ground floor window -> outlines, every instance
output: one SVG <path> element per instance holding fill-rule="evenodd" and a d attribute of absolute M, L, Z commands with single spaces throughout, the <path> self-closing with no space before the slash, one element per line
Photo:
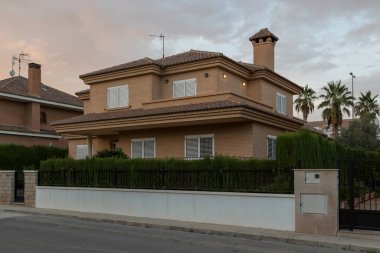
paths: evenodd
<path fill-rule="evenodd" d="M 155 158 L 155 138 L 146 138 L 144 139 L 132 139 L 131 144 L 131 157 L 134 158 Z"/>
<path fill-rule="evenodd" d="M 85 159 L 88 155 L 88 145 L 77 145 L 76 148 L 76 159 Z"/>
<path fill-rule="evenodd" d="M 272 159 L 276 159 L 276 136 L 267 135 L 267 158 Z"/>
<path fill-rule="evenodd" d="M 185 157 L 188 158 L 200 158 L 208 156 L 214 156 L 214 136 L 212 135 L 200 135 L 198 136 L 185 136 Z"/>

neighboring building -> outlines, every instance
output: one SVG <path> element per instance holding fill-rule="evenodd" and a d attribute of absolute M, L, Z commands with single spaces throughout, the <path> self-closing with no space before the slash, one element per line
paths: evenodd
<path fill-rule="evenodd" d="M 54 130 L 50 124 L 53 121 L 77 116 L 83 114 L 83 104 L 81 100 L 76 97 L 45 85 L 41 83 L 41 66 L 30 62 L 28 72 L 28 79 L 24 77 L 20 76 L 10 78 L 0 81 L 0 144 L 17 144 L 29 146 L 32 145 L 45 145 L 61 147 L 67 147 L 68 143 Z"/>
<path fill-rule="evenodd" d="M 286 131 L 294 131 L 305 125 L 303 121 L 293 117 L 293 97 L 303 88 L 274 72 L 274 53 L 277 37 L 266 29 L 262 29 L 250 38 L 254 48 L 254 64 L 234 61 L 221 53 L 192 50 L 156 60 L 145 58 L 79 76 L 91 88 L 77 93 L 84 103 L 84 115 L 52 123 L 58 132 L 69 137 L 69 154 L 79 159 L 103 149 L 118 147 L 131 157 L 154 158 L 177 157 L 195 158 L 220 154 L 240 157 L 275 158 L 276 136 Z"/>
<path fill-rule="evenodd" d="M 330 138 L 333 138 L 333 128 L 331 124 L 329 128 L 327 122 L 322 120 L 323 121 L 311 121 L 306 125 L 308 125 L 319 131 L 321 131 L 325 134 Z M 352 121 L 352 119 L 343 119 L 341 128 L 348 128 Z"/>

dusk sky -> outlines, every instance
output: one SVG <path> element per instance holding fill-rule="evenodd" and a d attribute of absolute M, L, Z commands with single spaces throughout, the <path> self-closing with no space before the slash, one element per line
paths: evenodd
<path fill-rule="evenodd" d="M 152 34 L 165 34 L 165 55 L 167 56 L 192 49 L 221 52 L 227 56 L 238 61 L 252 62 L 253 50 L 248 38 L 265 26 L 277 36 L 275 71 L 302 86 L 308 84 L 320 94 L 321 87 L 331 80 L 340 80 L 351 89 L 351 78 L 348 72 L 353 72 L 356 76 L 354 83 L 355 96 L 370 89 L 375 94 L 380 94 L 380 0 L 337 0 L 333 1 L 281 0 L 277 1 L 241 0 L 229 1 L 225 0 L 105 0 L 101 1 L 89 0 L 63 0 L 59 1 L 43 0 L 2 0 L 0 23 L 0 79 L 9 78 L 12 56 L 23 51 L 31 55 L 31 60 L 42 65 L 42 82 L 55 88 L 71 93 L 88 88 L 78 77 L 81 74 L 145 57 L 156 59 L 162 56 L 161 39 L 148 36 Z M 320 112 L 315 112 L 310 119 L 321 119 Z M 27 76 L 27 66 L 24 62 L 21 74 Z"/>

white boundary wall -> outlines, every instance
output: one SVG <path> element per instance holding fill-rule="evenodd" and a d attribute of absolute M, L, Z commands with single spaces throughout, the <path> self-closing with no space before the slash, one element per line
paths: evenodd
<path fill-rule="evenodd" d="M 89 212 L 121 215 L 164 219 L 238 226 L 295 231 L 295 202 L 294 195 L 280 194 L 231 193 L 227 192 L 209 192 L 154 190 L 116 189 L 90 188 L 36 186 L 36 208 L 45 208 Z"/>

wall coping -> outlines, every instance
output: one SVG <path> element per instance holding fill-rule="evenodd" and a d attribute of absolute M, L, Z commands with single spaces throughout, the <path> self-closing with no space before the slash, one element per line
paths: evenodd
<path fill-rule="evenodd" d="M 261 197 L 284 198 L 290 198 L 294 199 L 296 195 L 292 194 L 282 194 L 260 193 L 255 193 L 233 192 L 221 192 L 199 191 L 188 191 L 166 190 L 161 190 L 139 189 L 135 189 L 113 188 L 103 188 L 81 187 L 65 187 L 43 186 L 36 186 L 36 190 L 40 189 L 73 190 L 79 190 L 106 191 L 133 192 L 154 193 L 159 194 L 163 193 L 182 194 L 189 194 L 208 195 L 231 196 L 255 197 Z"/>
<path fill-rule="evenodd" d="M 293 169 L 293 171 L 339 171 L 339 169 Z"/>
<path fill-rule="evenodd" d="M 15 170 L 0 170 L 0 173 L 12 173 L 13 172 L 14 174 Z"/>
<path fill-rule="evenodd" d="M 23 170 L 24 173 L 34 173 L 38 172 L 38 170 Z"/>

